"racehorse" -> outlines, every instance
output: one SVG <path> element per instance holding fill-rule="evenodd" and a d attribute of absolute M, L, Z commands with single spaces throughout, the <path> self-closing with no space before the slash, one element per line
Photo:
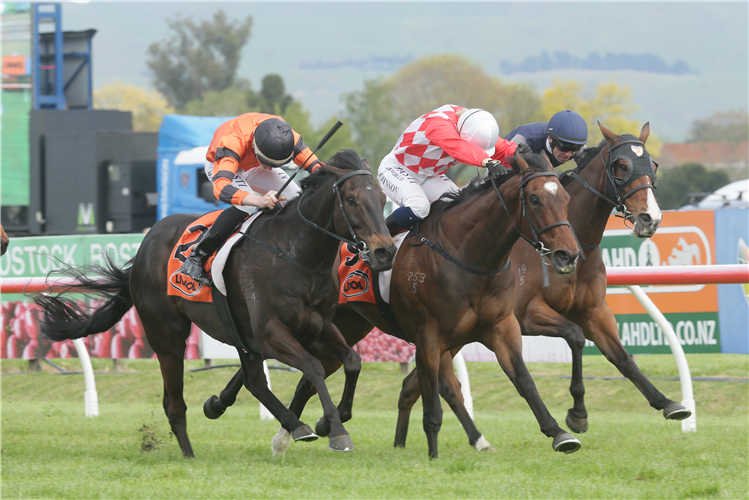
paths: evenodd
<path fill-rule="evenodd" d="M 0 223 L 0 255 L 4 255 L 6 253 L 9 243 L 9 239 L 7 235 L 4 230 L 3 226 Z"/>
<path fill-rule="evenodd" d="M 653 408 L 662 410 L 665 419 L 682 420 L 691 416 L 691 411 L 683 405 L 666 398 L 641 372 L 634 361 L 621 344 L 615 317 L 605 301 L 607 281 L 600 245 L 612 208 L 616 208 L 638 237 L 649 238 L 654 235 L 663 217 L 653 194 L 657 166 L 643 147 L 650 133 L 649 123 L 644 124 L 638 139 L 629 134 L 618 136 L 598 123 L 604 137 L 598 147 L 587 150 L 575 169 L 562 175 L 562 182 L 570 196 L 569 219 L 578 237 L 586 257 L 578 266 L 576 274 L 552 275 L 549 286 L 543 286 L 539 261 L 528 256 L 527 245 L 521 241 L 514 246 L 511 257 L 515 270 L 515 314 L 519 321 L 523 335 L 561 337 L 567 342 L 572 352 L 572 376 L 570 391 L 574 402 L 566 417 L 567 426 L 575 432 L 584 433 L 588 428 L 582 373 L 582 352 L 586 339 L 592 340 L 608 360 L 641 391 Z M 452 389 L 442 392 L 469 435 L 469 440 L 481 435 L 465 409 L 451 360 L 444 360 L 441 375 Z M 419 397 L 418 381 L 413 371 L 404 382 L 398 405 L 399 410 L 395 446 L 405 446 L 410 410 Z"/>
<path fill-rule="evenodd" d="M 504 176 L 493 170 L 483 180 L 477 179 L 456 194 L 433 203 L 430 214 L 404 242 L 396 256 L 390 288 L 390 303 L 398 328 L 389 323 L 373 303 L 352 303 L 337 308 L 334 321 L 351 346 L 359 341 L 375 326 L 386 332 L 415 344 L 419 382 L 424 400 L 424 429 L 427 436 L 429 457 L 438 457 L 437 436 L 443 419 L 438 390 L 438 372 L 442 355 L 448 351 L 457 351 L 467 343 L 479 341 L 494 352 L 502 368 L 531 408 L 544 434 L 553 438 L 554 450 L 570 453 L 580 448 L 580 442 L 560 427 L 547 410 L 523 361 L 519 325 L 513 313 L 513 279 L 509 256 L 513 245 L 521 237 L 531 242 L 546 264 L 565 275 L 574 271 L 579 250 L 566 218 L 569 198 L 546 159 L 539 155 L 517 156 L 511 161 L 514 172 Z M 315 389 L 305 375 L 300 382 L 289 409 L 299 416 Z M 234 378 L 217 399 L 230 405 L 240 386 Z M 275 453 L 283 453 L 289 441 L 280 430 L 273 443 Z M 325 363 L 327 374 L 335 371 L 341 363 Z"/>
<path fill-rule="evenodd" d="M 392 267 L 396 247 L 386 227 L 382 213 L 386 197 L 354 150 L 341 150 L 316 172 L 301 182 L 302 193 L 282 208 L 278 207 L 257 219 L 231 253 L 224 272 L 228 303 L 239 334 L 240 346 L 223 330 L 221 320 L 213 304 L 187 301 L 167 294 L 167 263 L 179 238 L 195 219 L 195 215 L 178 214 L 161 219 L 146 235 L 134 259 L 120 270 L 111 263 L 82 271 L 69 268 L 63 273 L 77 277 L 79 282 L 58 296 L 38 296 L 34 298 L 44 312 L 43 333 L 53 341 L 83 337 L 109 329 L 134 305 L 141 319 L 148 342 L 159 359 L 164 385 L 163 407 L 184 456 L 194 457 L 186 429 L 186 407 L 183 397 L 183 360 L 192 322 L 216 339 L 237 347 L 244 374 L 243 381 L 248 390 L 267 407 L 296 440 L 312 440 L 318 437 L 276 398 L 268 388 L 262 364 L 264 358 L 273 358 L 301 370 L 320 393 L 331 450 L 342 451 L 353 449 L 353 444 L 330 397 L 324 382 L 324 370 L 318 358 L 343 363 L 347 376 L 344 397 L 350 405 L 361 364 L 360 357 L 347 344 L 332 322 L 338 292 L 331 277 L 340 239 L 363 250 L 374 269 L 386 270 Z M 64 294 L 91 289 L 106 298 L 106 303 L 90 315 Z M 102 274 L 104 278 L 87 278 L 88 271 Z"/>

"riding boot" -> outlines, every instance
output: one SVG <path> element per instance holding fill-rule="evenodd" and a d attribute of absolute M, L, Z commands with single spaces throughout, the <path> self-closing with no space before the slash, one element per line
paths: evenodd
<path fill-rule="evenodd" d="M 387 228 L 389 229 L 392 236 L 410 228 L 414 225 L 424 220 L 415 215 L 411 208 L 404 206 L 402 206 L 393 211 L 385 220 Z"/>
<path fill-rule="evenodd" d="M 206 259 L 217 250 L 234 231 L 238 225 L 242 223 L 248 218 L 249 214 L 237 208 L 232 206 L 221 213 L 198 244 L 194 246 L 189 256 L 178 271 L 189 276 L 194 280 L 208 286 L 212 286 L 212 281 L 204 267 Z"/>

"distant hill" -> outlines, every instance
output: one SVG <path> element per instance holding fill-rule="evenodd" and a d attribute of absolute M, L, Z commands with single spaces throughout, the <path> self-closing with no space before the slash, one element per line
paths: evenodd
<path fill-rule="evenodd" d="M 652 53 L 640 54 L 615 53 L 609 52 L 602 56 L 595 52 L 591 52 L 584 58 L 577 57 L 566 51 L 555 51 L 551 56 L 547 51 L 543 51 L 540 55 L 527 57 L 520 63 L 515 63 L 505 60 L 501 61 L 500 66 L 504 74 L 509 75 L 516 73 L 529 73 L 559 69 L 575 69 L 601 71 L 608 71 L 627 70 L 661 74 L 683 75 L 692 73 L 699 74 L 699 72 L 691 69 L 687 63 L 680 59 L 669 65 L 660 57 Z"/>

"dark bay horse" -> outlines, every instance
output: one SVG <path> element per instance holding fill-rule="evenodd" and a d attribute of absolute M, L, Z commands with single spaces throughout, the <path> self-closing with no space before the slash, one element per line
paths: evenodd
<path fill-rule="evenodd" d="M 566 219 L 569 198 L 546 160 L 538 155 L 518 156 L 512 162 L 514 174 L 500 176 L 497 172 L 491 172 L 482 180 L 477 179 L 457 194 L 433 203 L 431 211 L 415 235 L 407 238 L 399 250 L 394 264 L 390 289 L 390 304 L 401 331 L 397 332 L 385 319 L 374 304 L 356 303 L 337 307 L 334 322 L 352 346 L 375 327 L 415 344 L 419 383 L 424 400 L 424 429 L 427 435 L 430 458 L 438 457 L 437 437 L 442 421 L 438 384 L 440 360 L 445 352 L 458 350 L 467 343 L 479 341 L 495 353 L 502 368 L 531 408 L 544 434 L 553 438 L 554 450 L 570 453 L 580 448 L 579 441 L 559 427 L 546 408 L 522 359 L 520 329 L 513 312 L 513 278 L 509 258 L 513 244 L 521 237 L 528 239 L 556 272 L 564 274 L 574 271 L 579 250 Z M 299 416 L 315 390 L 306 376 L 300 381 L 289 409 Z M 241 386 L 232 381 L 218 398 L 230 402 Z M 277 435 L 273 448 L 283 450 L 289 440 Z M 327 374 L 337 370 L 341 363 L 333 361 L 325 365 Z"/>
<path fill-rule="evenodd" d="M 325 371 L 319 360 L 334 360 L 343 364 L 347 375 L 342 406 L 350 405 L 361 364 L 360 357 L 347 344 L 332 322 L 338 293 L 331 273 L 341 239 L 364 249 L 374 269 L 385 270 L 392 268 L 395 247 L 384 222 L 382 211 L 386 198 L 369 171 L 354 150 L 342 150 L 329 159 L 327 164 L 301 182 L 302 194 L 282 207 L 261 215 L 231 253 L 224 272 L 228 301 L 242 344 L 252 348 L 246 352 L 227 336 L 214 306 L 209 303 L 196 303 L 167 295 L 167 262 L 176 243 L 187 227 L 196 219 L 195 215 L 173 215 L 160 220 L 146 235 L 134 259 L 122 270 L 111 265 L 84 270 L 68 269 L 66 273 L 79 279 L 79 283 L 59 296 L 38 296 L 34 299 L 44 312 L 43 333 L 53 341 L 78 338 L 110 329 L 134 304 L 142 321 L 148 342 L 158 357 L 164 382 L 163 406 L 184 456 L 194 456 L 186 430 L 186 407 L 183 397 L 183 360 L 192 322 L 219 341 L 236 345 L 243 368 L 243 383 L 271 412 L 296 440 L 312 440 L 318 437 L 278 400 L 268 388 L 262 365 L 263 358 L 273 358 L 301 370 L 319 392 L 332 450 L 343 451 L 353 449 L 353 444 L 330 397 L 324 382 Z M 107 299 L 104 305 L 90 315 L 64 294 L 92 289 Z M 86 271 L 92 270 L 104 278 L 88 278 Z"/>
<path fill-rule="evenodd" d="M 9 243 L 9 239 L 2 225 L 0 225 L 0 255 L 4 255 L 6 253 Z"/>
<path fill-rule="evenodd" d="M 605 301 L 607 283 L 600 245 L 612 208 L 616 208 L 633 230 L 633 234 L 641 238 L 653 237 L 663 217 L 653 195 L 656 166 L 643 146 L 651 132 L 647 122 L 642 128 L 639 138 L 629 135 L 619 136 L 598 124 L 605 138 L 598 147 L 589 149 L 579 161 L 576 169 L 562 175 L 562 182 L 570 195 L 569 220 L 575 230 L 586 258 L 579 264 L 575 273 L 551 276 L 550 286 L 543 287 L 539 262 L 529 256 L 527 244 L 521 241 L 516 244 L 511 254 L 515 279 L 515 310 L 523 335 L 562 337 L 572 350 L 572 378 L 570 390 L 574 403 L 566 418 L 566 423 L 573 432 L 584 433 L 588 427 L 582 372 L 582 352 L 586 338 L 594 342 L 607 359 L 642 392 L 652 407 L 663 412 L 665 419 L 682 420 L 692 415 L 688 408 L 667 398 L 642 374 L 634 361 L 621 344 L 615 317 Z M 469 435 L 469 440 L 480 434 L 463 406 L 462 395 L 450 361 L 445 360 L 441 373 L 446 385 L 453 388 L 442 392 Z M 419 398 L 418 381 L 413 372 L 405 379 L 399 402 L 399 413 L 395 445 L 405 445 L 410 409 Z"/>

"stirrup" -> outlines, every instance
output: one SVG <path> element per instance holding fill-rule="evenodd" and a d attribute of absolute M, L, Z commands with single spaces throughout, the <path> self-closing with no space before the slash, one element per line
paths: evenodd
<path fill-rule="evenodd" d="M 206 272 L 204 269 L 202 259 L 193 252 L 183 264 L 178 271 L 179 272 L 188 276 L 194 280 L 207 286 L 212 286 L 213 284 L 212 280 L 208 277 Z"/>

